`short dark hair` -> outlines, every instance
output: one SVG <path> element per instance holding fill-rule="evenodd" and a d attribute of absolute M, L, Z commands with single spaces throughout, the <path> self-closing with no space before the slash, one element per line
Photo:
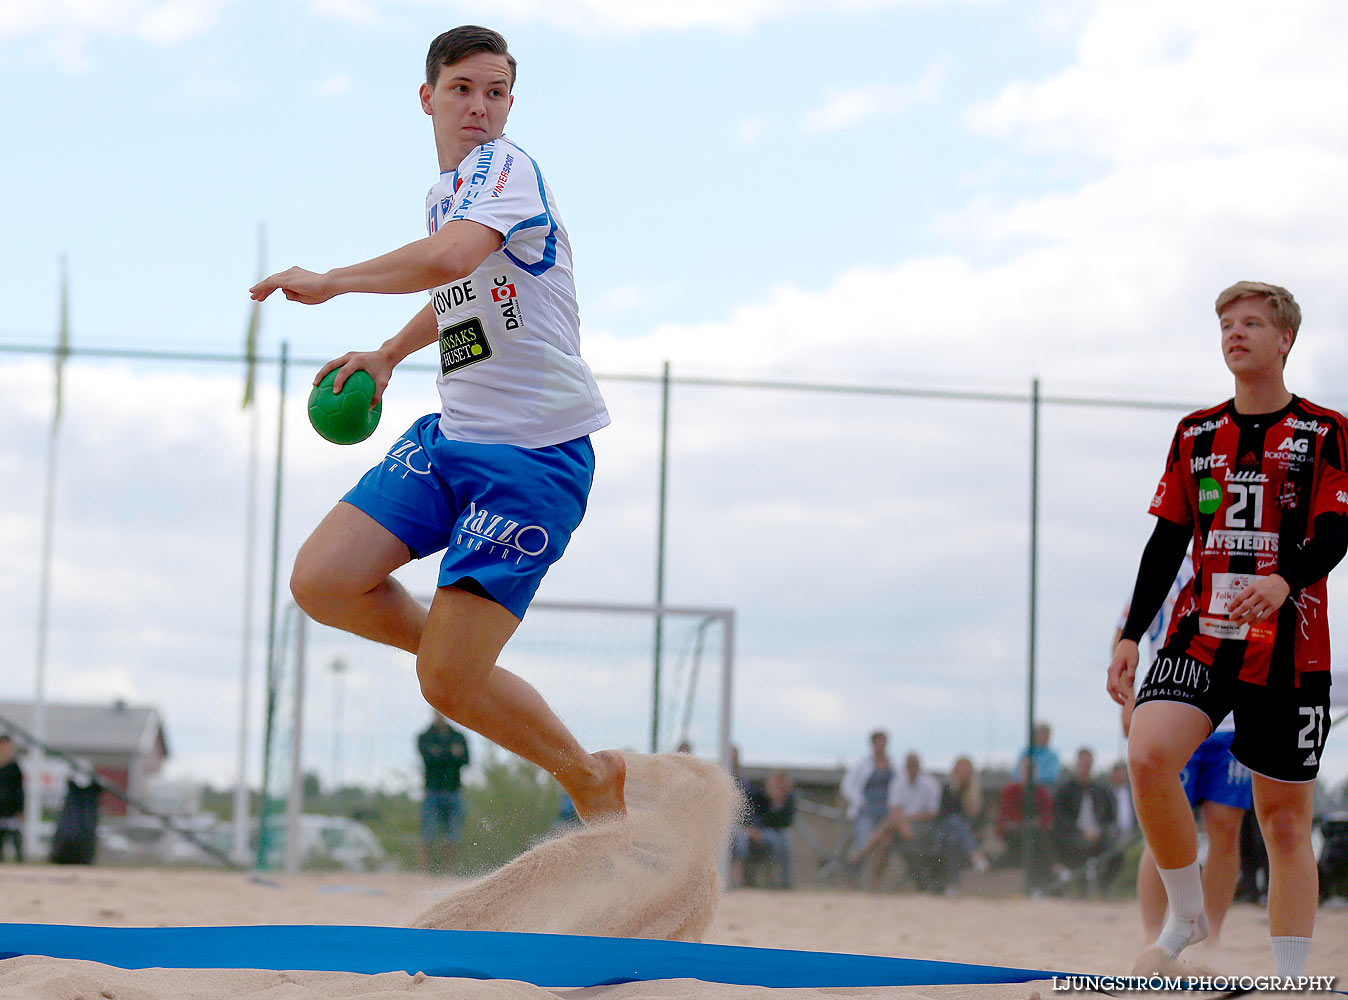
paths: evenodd
<path fill-rule="evenodd" d="M 510 70 L 510 81 L 512 90 L 516 79 L 517 69 L 516 61 L 509 51 L 504 37 L 496 31 L 476 25 L 462 25 L 438 35 L 429 46 L 426 62 L 426 83 L 433 88 L 436 84 L 441 68 L 455 63 L 476 52 L 484 52 L 505 56 Z"/>

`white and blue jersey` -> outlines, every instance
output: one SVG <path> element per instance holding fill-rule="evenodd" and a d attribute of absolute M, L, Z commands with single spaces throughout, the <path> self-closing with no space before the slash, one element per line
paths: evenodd
<path fill-rule="evenodd" d="M 589 367 L 580 355 L 578 308 L 572 272 L 571 247 L 550 190 L 535 160 L 504 136 L 472 150 L 454 171 L 443 173 L 426 197 L 426 219 L 429 234 L 450 222 L 467 220 L 489 227 L 502 235 L 503 244 L 470 276 L 430 290 L 439 330 L 441 431 L 449 440 L 540 448 L 582 437 L 609 424 L 608 411 Z"/>

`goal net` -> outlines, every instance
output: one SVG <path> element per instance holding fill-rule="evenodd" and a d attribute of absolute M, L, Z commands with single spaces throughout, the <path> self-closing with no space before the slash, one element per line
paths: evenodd
<path fill-rule="evenodd" d="M 584 747 L 670 752 L 686 743 L 696 755 L 726 761 L 729 751 L 734 612 L 726 609 L 599 603 L 535 602 L 497 661 L 533 685 Z M 292 604 L 285 614 L 268 689 L 263 751 L 264 771 L 258 866 L 275 868 L 282 854 L 288 871 L 301 863 L 284 844 L 298 844 L 298 837 L 280 832 L 297 830 L 305 790 L 367 789 L 419 799 L 422 786 L 422 764 L 416 748 L 417 735 L 428 726 L 433 713 L 421 696 L 412 655 L 312 622 Z M 475 734 L 467 733 L 473 762 L 463 775 L 467 786 L 481 782 L 483 765 L 506 755 Z"/>

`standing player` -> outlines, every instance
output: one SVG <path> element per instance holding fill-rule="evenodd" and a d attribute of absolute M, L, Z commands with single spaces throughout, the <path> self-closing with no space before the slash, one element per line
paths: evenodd
<path fill-rule="evenodd" d="M 268 277 L 250 289 L 257 301 L 280 289 L 290 300 L 313 305 L 346 292 L 399 293 L 430 291 L 431 301 L 376 351 L 349 353 L 324 365 L 313 382 L 337 368 L 336 389 L 357 369 L 373 376 L 378 400 L 398 363 L 418 349 L 439 342 L 441 411 L 419 419 L 320 523 L 297 555 L 290 585 L 299 605 L 316 620 L 415 653 L 421 690 L 432 708 L 551 772 L 587 821 L 623 814 L 624 762 L 615 751 L 587 754 L 533 687 L 495 662 L 519 623 L 549 565 L 560 556 L 584 513 L 595 462 L 588 435 L 610 421 L 590 370 L 579 355 L 579 322 L 568 238 L 537 162 L 504 135 L 517 65 L 499 33 L 461 25 L 431 42 L 419 102 L 432 123 L 440 175 L 426 198 L 427 237 L 379 257 L 319 274 L 295 267 Z M 438 587 L 428 611 L 389 575 L 406 562 L 443 550 Z"/>
<path fill-rule="evenodd" d="M 1132 691 L 1138 656 L 1137 641 L 1159 608 L 1192 537 L 1194 547 L 1193 602 L 1181 608 L 1137 698 L 1129 740 L 1129 766 L 1139 821 L 1154 855 L 1169 903 L 1167 920 L 1154 945 L 1171 958 L 1208 934 L 1193 821 L 1179 774 L 1201 741 L 1233 710 L 1237 724 L 1231 753 L 1253 772 L 1253 802 L 1270 854 L 1269 919 L 1277 975 L 1302 975 L 1310 946 L 1317 901 L 1317 870 L 1310 840 L 1314 785 L 1328 725 L 1330 669 L 1325 578 L 1348 548 L 1348 422 L 1339 414 L 1292 395 L 1284 386 L 1283 369 L 1300 324 L 1300 309 L 1286 288 L 1241 281 L 1217 297 L 1223 356 L 1236 384 L 1233 399 L 1180 420 L 1165 470 L 1150 508 L 1158 523 L 1144 550 L 1127 622 L 1110 664 L 1107 690 L 1122 705 Z"/>
<path fill-rule="evenodd" d="M 1250 771 L 1232 756 L 1230 749 L 1234 736 L 1234 718 L 1229 714 L 1200 745 L 1181 772 L 1181 781 L 1190 806 L 1199 810 L 1208 842 L 1207 858 L 1202 867 L 1202 883 L 1210 945 L 1217 946 L 1226 914 L 1233 899 L 1240 872 L 1240 834 L 1244 816 L 1252 804 Z M 1150 847 L 1144 845 L 1135 882 L 1146 939 L 1154 941 L 1164 927 L 1167 899 Z M 1191 559 L 1185 557 L 1160 610 L 1142 638 L 1150 657 L 1162 648 L 1178 606 L 1181 618 L 1194 601 L 1190 584 L 1194 576 Z M 1130 690 L 1122 708 L 1122 729 L 1127 739 L 1136 697 Z M 1125 608 L 1114 637 L 1115 646 L 1122 636 L 1129 612 Z"/>

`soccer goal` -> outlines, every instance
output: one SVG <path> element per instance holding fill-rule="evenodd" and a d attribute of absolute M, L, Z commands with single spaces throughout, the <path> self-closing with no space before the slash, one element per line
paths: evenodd
<path fill-rule="evenodd" d="M 698 756 L 729 761 L 735 614 L 729 609 L 611 603 L 537 601 L 533 605 L 497 661 L 532 684 L 585 747 L 670 752 L 687 743 Z M 268 689 L 263 754 L 263 814 L 260 825 L 259 866 L 272 867 L 279 846 L 287 872 L 299 869 L 294 848 L 306 774 L 328 789 L 356 787 L 420 794 L 422 765 L 416 749 L 416 736 L 428 726 L 432 712 L 421 696 L 412 655 L 313 622 L 292 604 L 285 613 Z M 475 754 L 487 749 L 485 739 L 469 734 Z M 288 835 L 269 837 L 268 831 L 283 827 Z"/>

